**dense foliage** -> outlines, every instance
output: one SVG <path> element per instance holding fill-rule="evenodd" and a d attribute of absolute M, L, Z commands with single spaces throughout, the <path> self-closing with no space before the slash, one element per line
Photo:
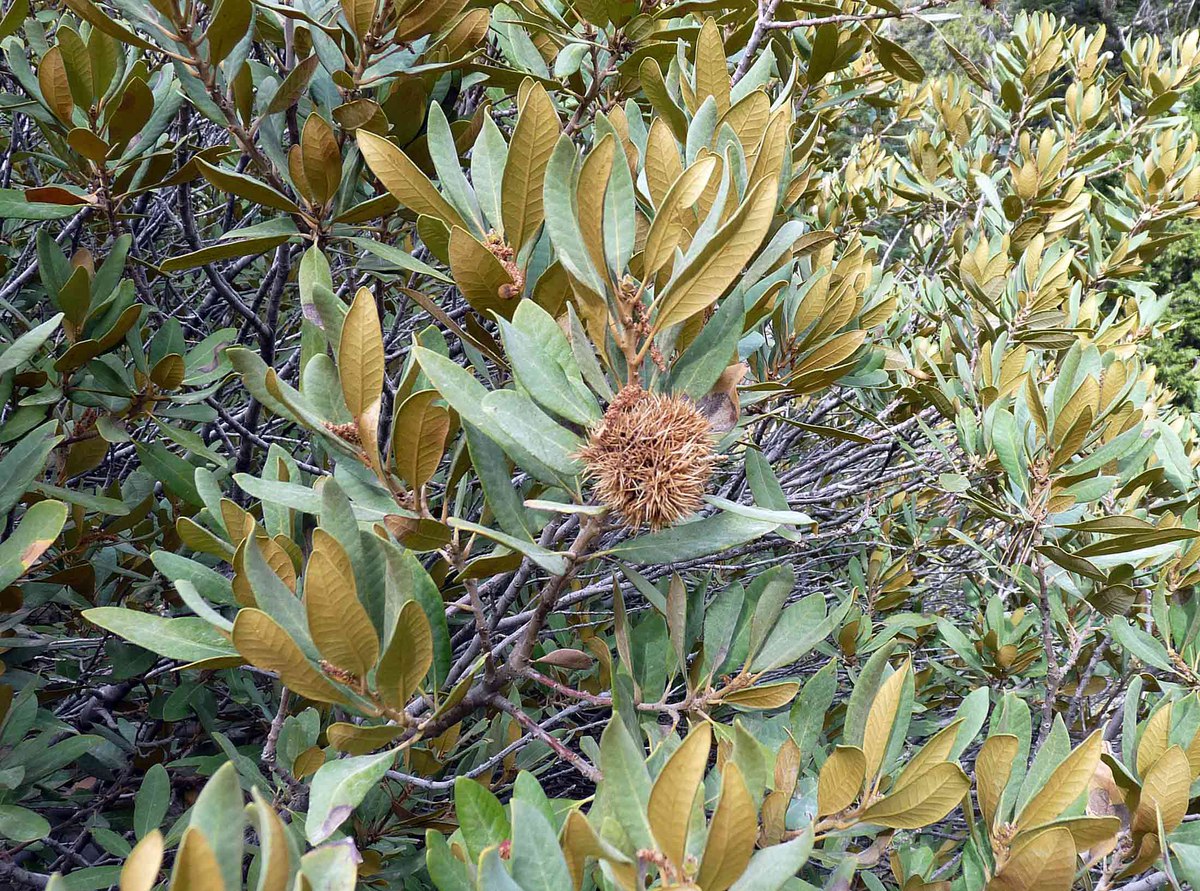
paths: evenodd
<path fill-rule="evenodd" d="M 11 0 L 0 22 L 0 517 L 0 838 L 0 886 L 81 891 L 404 888 L 446 891 L 924 889 L 1011 891 L 1188 887 L 1200 882 L 1200 737 L 1200 438 L 1146 350 L 1169 326 L 1162 268 L 1200 214 L 1200 141 L 1183 109 L 1200 76 L 1200 33 L 1111 37 L 1044 14 L 963 10 L 1005 39 L 964 48 L 949 3 L 593 0 L 479 5 L 468 0 L 64 0 Z"/>

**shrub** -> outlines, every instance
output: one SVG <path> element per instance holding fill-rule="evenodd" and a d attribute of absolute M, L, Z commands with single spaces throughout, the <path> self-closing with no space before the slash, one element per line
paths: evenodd
<path fill-rule="evenodd" d="M 1200 81 L 1200 34 L 1131 40 L 1115 59 L 1103 34 L 1024 12 L 986 58 L 969 58 L 918 5 L 579 2 L 569 5 L 232 0 L 66 0 L 66 10 L 15 0 L 3 18 L 3 307 L 0 585 L 6 634 L 0 716 L 0 880 L 49 889 L 525 889 L 1046 889 L 1184 886 L 1200 879 L 1200 841 L 1187 818 L 1200 768 L 1198 440 L 1143 354 L 1164 324 L 1145 269 L 1200 212 L 1200 156 L 1179 98 Z M 946 49 L 956 69 L 931 78 L 892 30 L 897 20 Z"/>

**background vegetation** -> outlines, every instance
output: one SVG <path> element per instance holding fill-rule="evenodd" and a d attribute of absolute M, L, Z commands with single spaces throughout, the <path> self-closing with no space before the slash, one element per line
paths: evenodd
<path fill-rule="evenodd" d="M 1200 77 L 1200 41 L 1186 8 L 1112 5 L 1044 10 L 945 2 L 527 2 L 290 0 L 9 0 L 0 23 L 0 518 L 0 887 L 202 891 L 377 888 L 974 891 L 1195 887 L 1200 879 L 1200 534 L 1192 256 L 1200 207 L 1200 154 L 1189 107 Z"/>

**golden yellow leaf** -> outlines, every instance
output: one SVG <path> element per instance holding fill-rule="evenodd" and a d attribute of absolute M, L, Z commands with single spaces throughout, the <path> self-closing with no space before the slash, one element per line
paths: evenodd
<path fill-rule="evenodd" d="M 976 779 L 976 792 L 979 806 L 985 825 L 990 828 L 995 825 L 995 820 L 1001 797 L 1008 783 L 1019 746 L 1019 740 L 1015 735 L 999 734 L 990 737 L 982 744 L 976 756 L 974 771 Z"/>
<path fill-rule="evenodd" d="M 754 850 L 758 827 L 755 805 L 736 764 L 731 759 L 723 767 L 720 798 L 712 819 L 696 883 L 706 891 L 725 891 L 744 871 Z"/>
<path fill-rule="evenodd" d="M 254 820 L 259 840 L 260 858 L 260 879 L 258 891 L 287 891 L 287 883 L 290 873 L 290 860 L 285 826 L 270 802 L 265 799 L 257 786 L 253 786 L 250 791 L 253 802 L 250 809 L 251 815 Z"/>
<path fill-rule="evenodd" d="M 450 425 L 450 416 L 446 407 L 433 404 L 440 397 L 436 390 L 426 390 L 411 394 L 394 413 L 391 440 L 392 462 L 397 474 L 412 490 L 421 489 L 433 475 L 442 457 Z"/>
<path fill-rule="evenodd" d="M 133 848 L 122 867 L 119 882 L 119 891 L 150 891 L 157 884 L 163 857 L 164 845 L 163 837 L 159 829 L 154 829 L 141 839 Z"/>
<path fill-rule="evenodd" d="M 887 750 L 902 694 L 905 681 L 911 669 L 911 664 L 907 661 L 882 683 L 877 691 L 866 721 L 862 748 L 866 761 L 866 776 L 869 782 L 876 778 L 883 766 L 883 760 Z"/>
<path fill-rule="evenodd" d="M 440 32 L 443 28 L 456 18 L 467 4 L 467 0 L 421 0 L 418 2 L 408 4 L 398 22 L 396 32 L 393 39 L 397 42 L 411 43 L 417 39 Z"/>
<path fill-rule="evenodd" d="M 499 310 L 516 302 L 512 298 L 520 295 L 510 294 L 514 280 L 499 259 L 463 228 L 455 227 L 450 234 L 449 245 L 449 265 L 456 284 L 464 297 L 477 312 L 484 314 L 492 310 Z M 501 313 L 509 318 L 512 313 L 512 307 Z"/>
<path fill-rule="evenodd" d="M 360 41 L 367 34 L 373 22 L 376 8 L 377 0 L 341 0 L 341 6 L 353 33 Z"/>
<path fill-rule="evenodd" d="M 678 867 L 683 865 L 687 836 L 696 794 L 702 783 L 711 747 L 712 735 L 711 726 L 706 722 L 698 725 L 671 756 L 654 782 L 649 799 L 647 814 L 651 829 L 661 851 L 671 863 Z"/>
<path fill-rule="evenodd" d="M 50 110 L 63 122 L 70 125 L 74 104 L 71 94 L 61 50 L 58 46 L 52 46 L 43 56 L 37 70 L 39 87 Z"/>
<path fill-rule="evenodd" d="M 857 797 L 862 788 L 866 767 L 866 760 L 861 748 L 850 746 L 838 746 L 821 767 L 818 778 L 818 799 L 817 816 L 824 816 L 838 812 L 849 806 Z"/>
<path fill-rule="evenodd" d="M 345 403 L 352 416 L 357 419 L 366 416 L 380 401 L 384 376 L 384 354 L 380 321 L 374 297 L 366 287 L 359 289 L 344 319 L 338 353 L 338 367 Z"/>
<path fill-rule="evenodd" d="M 1076 747 L 1053 772 L 1039 791 L 1030 798 L 1017 816 L 1016 823 L 1019 827 L 1026 828 L 1043 824 L 1055 819 L 1085 792 L 1099 762 L 1102 751 L 1102 737 L 1100 731 L 1096 731 Z"/>
<path fill-rule="evenodd" d="M 306 118 L 301 135 L 302 160 L 305 179 L 317 204 L 325 204 L 336 194 L 342 178 L 342 160 L 339 145 L 332 128 L 318 113 L 314 112 Z"/>
<path fill-rule="evenodd" d="M 714 97 L 719 115 L 724 113 L 730 108 L 730 77 L 727 67 L 725 50 L 720 31 L 714 19 L 710 16 L 704 23 L 696 40 L 695 51 L 695 100 L 698 106 L 709 96 Z"/>
<path fill-rule="evenodd" d="M 661 207 L 670 187 L 677 181 L 683 170 L 678 147 L 669 127 L 661 117 L 655 117 L 648 130 L 646 155 L 644 165 L 644 170 L 651 199 L 655 207 Z"/>
<path fill-rule="evenodd" d="M 987 885 L 987 891 L 1070 891 L 1074 883 L 1077 854 L 1070 831 L 1065 828 L 1059 827 L 1033 834 L 1015 845 L 1009 857 L 997 874 Z"/>
<path fill-rule="evenodd" d="M 867 809 L 862 816 L 863 822 L 874 823 L 896 829 L 916 829 L 939 822 L 959 804 L 970 789 L 970 780 L 956 763 L 944 761 L 931 767 L 922 774 L 897 791 L 888 795 Z"/>
<path fill-rule="evenodd" d="M 466 227 L 458 212 L 441 195 L 422 171 L 397 147 L 385 138 L 372 133 L 367 130 L 355 130 L 357 143 L 366 163 L 387 190 L 404 206 L 416 213 L 433 217 L 451 226 Z"/>
<path fill-rule="evenodd" d="M 577 189 L 577 210 L 581 235 L 593 267 L 603 280 L 608 278 L 604 250 L 605 241 L 603 225 L 604 199 L 608 189 L 616 146 L 612 135 L 608 134 L 602 138 L 585 159 L 580 170 Z"/>
<path fill-rule="evenodd" d="M 1137 746 L 1136 765 L 1138 776 L 1144 779 L 1152 766 L 1167 749 L 1172 718 L 1173 704 L 1169 703 L 1155 711 L 1147 721 Z"/>
<path fill-rule="evenodd" d="M 718 133 L 724 125 L 730 126 L 737 135 L 745 151 L 749 151 L 760 144 L 771 115 L 769 98 L 764 90 L 758 89 L 745 96 L 735 104 L 722 117 L 716 127 Z"/>
<path fill-rule="evenodd" d="M 891 788 L 891 792 L 896 792 L 908 783 L 924 774 L 933 765 L 947 760 L 952 749 L 962 720 L 960 719 L 953 722 L 929 739 L 919 752 L 912 758 L 898 777 Z"/>
<path fill-rule="evenodd" d="M 188 828 L 183 835 L 181 844 L 176 857 L 168 891 L 224 891 L 224 882 L 221 876 L 221 871 L 211 847 L 204 835 L 197 828 Z"/>
<path fill-rule="evenodd" d="M 799 691 L 799 683 L 791 681 L 784 681 L 775 683 L 753 686 L 724 695 L 720 700 L 724 703 L 750 709 L 772 709 L 779 708 L 791 702 Z"/>
<path fill-rule="evenodd" d="M 650 279 L 671 260 L 684 235 L 681 217 L 683 210 L 690 210 L 702 193 L 718 163 L 718 156 L 710 155 L 699 160 L 684 171 L 673 183 L 663 199 L 650 227 L 643 252 L 644 278 Z"/>
<path fill-rule="evenodd" d="M 676 279 L 662 296 L 654 324 L 656 331 L 680 322 L 705 309 L 718 299 L 734 281 L 759 247 L 770 226 L 775 211 L 777 186 L 775 180 L 765 178 L 753 187 L 744 202 L 703 248 L 687 267 L 679 272 Z"/>
<path fill-rule="evenodd" d="M 324 547 L 313 550 L 306 567 L 304 582 L 304 603 L 310 634 L 322 658 L 335 667 L 359 679 L 364 679 L 379 658 L 379 644 L 376 631 L 358 597 L 353 573 L 343 574 L 347 562 L 343 553 L 340 561 L 333 555 L 342 549 L 330 535 L 322 539 Z"/>
<path fill-rule="evenodd" d="M 232 634 L 234 646 L 247 661 L 256 667 L 277 673 L 282 683 L 304 697 L 320 702 L 345 703 L 345 697 L 315 669 L 287 633 L 267 614 L 257 609 L 249 608 L 238 611 Z"/>
<path fill-rule="evenodd" d="M 432 635 L 428 619 L 417 602 L 409 599 L 401 609 L 391 639 L 376 671 L 376 688 L 385 703 L 395 708 L 402 708 L 426 675 L 433 660 Z"/>
<path fill-rule="evenodd" d="M 543 221 L 543 190 L 546 168 L 560 132 L 559 120 L 552 101 L 541 84 L 534 84 L 521 108 L 509 148 L 501 183 L 501 213 L 506 242 L 518 250 L 533 236 Z"/>
<path fill-rule="evenodd" d="M 1180 824 L 1188 809 L 1191 771 L 1187 756 L 1182 747 L 1175 745 L 1167 749 L 1150 767 L 1143 780 L 1141 793 L 1133 820 L 1134 831 L 1157 832 L 1156 810 L 1161 816 L 1164 831 L 1169 833 Z"/>
<path fill-rule="evenodd" d="M 362 725 L 340 722 L 336 722 L 328 727 L 326 732 L 330 745 L 339 751 L 354 755 L 366 754 L 387 745 L 393 741 L 403 732 L 403 728 L 397 725 Z"/>
<path fill-rule="evenodd" d="M 1121 821 L 1118 817 L 1085 815 L 1065 818 L 1028 830 L 1030 834 L 1057 827 L 1065 828 L 1071 833 L 1077 851 L 1084 851 L 1115 838 L 1121 827 Z"/>

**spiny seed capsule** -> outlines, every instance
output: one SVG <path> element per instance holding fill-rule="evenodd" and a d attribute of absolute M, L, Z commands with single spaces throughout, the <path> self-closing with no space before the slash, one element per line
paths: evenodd
<path fill-rule="evenodd" d="M 587 446 L 579 453 L 597 499 L 619 515 L 629 528 L 648 527 L 654 531 L 671 525 L 698 511 L 716 462 L 709 422 L 688 399 L 678 396 L 650 393 L 633 384 L 622 389 L 609 406 L 601 422 L 590 432 Z"/>

